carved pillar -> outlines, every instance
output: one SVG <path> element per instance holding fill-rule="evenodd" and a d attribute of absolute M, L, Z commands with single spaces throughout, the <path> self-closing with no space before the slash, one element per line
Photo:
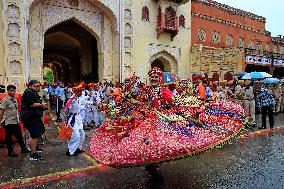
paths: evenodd
<path fill-rule="evenodd" d="M 26 57 L 26 34 L 25 36 L 26 31 L 25 22 L 26 24 L 25 15 L 25 10 L 26 6 L 25 1 L 14 1 L 14 2 L 6 0 L 2 0 L 3 9 L 2 10 L 2 20 L 4 28 L 3 36 L 4 46 L 4 66 L 6 78 L 5 79 L 5 84 L 15 84 L 21 92 L 24 88 L 26 80 L 26 71 L 25 67 Z"/>

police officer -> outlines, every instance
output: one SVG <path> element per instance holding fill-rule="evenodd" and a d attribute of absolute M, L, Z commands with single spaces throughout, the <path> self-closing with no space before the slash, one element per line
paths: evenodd
<path fill-rule="evenodd" d="M 251 82 L 252 81 L 249 80 L 245 81 L 245 86 L 246 84 L 243 95 L 244 97 L 244 108 L 247 114 L 250 115 L 254 122 L 255 120 L 255 105 L 254 90 L 252 86 L 251 87 Z"/>
<path fill-rule="evenodd" d="M 3 126 L 5 130 L 6 134 L 5 138 L 8 151 L 8 156 L 13 157 L 17 157 L 18 155 L 14 152 L 12 138 L 13 134 L 15 136 L 21 148 L 21 153 L 28 153 L 29 151 L 26 146 L 24 142 L 19 122 L 18 105 L 17 100 L 15 97 L 16 90 L 16 86 L 12 85 L 7 85 L 7 90 L 8 96 L 3 99 L 0 105 L 0 114 L 1 126 Z"/>

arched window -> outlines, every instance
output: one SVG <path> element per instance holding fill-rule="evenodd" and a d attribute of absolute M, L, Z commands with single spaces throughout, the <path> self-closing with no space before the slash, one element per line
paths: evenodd
<path fill-rule="evenodd" d="M 230 34 L 228 34 L 226 38 L 226 45 L 230 47 L 231 46 L 233 45 L 233 36 Z"/>
<path fill-rule="evenodd" d="M 224 80 L 230 81 L 233 80 L 233 76 L 231 72 L 227 72 L 224 76 Z"/>
<path fill-rule="evenodd" d="M 175 28 L 176 14 L 176 13 L 175 9 L 171 6 L 170 5 L 167 9 L 166 7 L 165 14 L 165 18 L 166 28 Z"/>
<path fill-rule="evenodd" d="M 244 38 L 243 37 L 239 37 L 238 46 L 240 47 L 244 47 Z"/>
<path fill-rule="evenodd" d="M 142 9 L 142 20 L 145 21 L 149 21 L 149 11 L 148 7 L 144 6 Z"/>
<path fill-rule="evenodd" d="M 218 73 L 214 73 L 212 76 L 212 82 L 217 81 L 219 81 L 219 74 Z"/>
<path fill-rule="evenodd" d="M 220 32 L 216 31 L 214 31 L 212 37 L 212 42 L 215 44 L 220 44 L 221 40 L 221 36 Z"/>
<path fill-rule="evenodd" d="M 179 26 L 185 28 L 185 17 L 182 15 L 180 15 L 179 20 Z"/>
<path fill-rule="evenodd" d="M 206 37 L 205 29 L 203 28 L 199 28 L 198 31 L 198 40 L 203 41 L 205 41 Z"/>

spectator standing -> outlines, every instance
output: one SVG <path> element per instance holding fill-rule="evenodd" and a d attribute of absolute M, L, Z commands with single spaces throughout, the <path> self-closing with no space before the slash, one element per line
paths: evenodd
<path fill-rule="evenodd" d="M 278 113 L 280 112 L 282 99 L 282 89 L 280 85 L 275 85 L 273 91 L 273 92 L 275 95 L 276 104 L 275 107 L 275 112 Z"/>
<path fill-rule="evenodd" d="M 55 106 L 54 99 L 55 85 L 56 84 L 50 83 L 49 88 L 48 86 L 48 91 L 50 102 L 50 106 L 52 110 Z"/>
<path fill-rule="evenodd" d="M 50 110 L 50 99 L 48 93 L 48 86 L 45 84 L 44 84 L 38 93 L 41 98 L 42 102 L 47 104 L 47 109 L 49 113 Z"/>
<path fill-rule="evenodd" d="M 268 114 L 270 126 L 271 130 L 274 126 L 274 121 L 273 112 L 275 104 L 275 99 L 268 89 L 264 87 L 263 88 L 259 85 L 257 85 L 255 86 L 256 96 L 256 107 L 260 109 L 261 109 L 262 117 L 262 127 L 259 127 L 259 129 L 266 129 L 266 117 Z"/>
<path fill-rule="evenodd" d="M 73 93 L 72 92 L 72 85 L 73 87 L 72 83 L 68 83 L 68 85 L 66 89 L 65 90 L 66 102 L 70 99 Z"/>
<path fill-rule="evenodd" d="M 245 83 L 246 86 L 245 86 L 243 95 L 244 99 L 244 108 L 246 112 L 253 120 L 254 122 L 255 120 L 255 103 L 254 90 L 252 86 L 251 85 L 251 81 L 247 80 Z"/>
<path fill-rule="evenodd" d="M 237 86 L 235 87 L 234 94 L 234 98 L 242 107 L 243 105 L 243 91 L 242 93 L 244 81 L 243 80 L 239 80 Z"/>
<path fill-rule="evenodd" d="M 282 96 L 281 107 L 281 111 L 284 112 L 284 85 L 283 83 L 281 89 L 282 87 L 282 94 L 281 92 Z"/>
<path fill-rule="evenodd" d="M 198 85 L 196 89 L 196 93 L 199 99 L 204 100 L 206 100 L 206 91 L 205 87 L 200 79 L 199 81 L 198 79 Z"/>
<path fill-rule="evenodd" d="M 47 104 L 42 102 L 41 98 L 38 93 L 40 90 L 40 83 L 36 80 L 31 80 L 28 85 L 29 85 L 29 88 L 24 91 L 22 98 L 22 104 L 20 117 L 26 129 L 29 131 L 31 139 L 30 145 L 31 149 L 30 160 L 40 160 L 44 159 L 36 152 L 37 148 L 38 138 L 40 138 L 45 131 L 44 125 L 41 118 L 42 118 L 43 114 L 43 110 L 47 109 Z"/>
<path fill-rule="evenodd" d="M 18 155 L 14 152 L 12 138 L 13 134 L 15 136 L 21 148 L 21 153 L 27 153 L 31 151 L 27 149 L 27 148 L 24 142 L 19 122 L 18 105 L 17 100 L 15 97 L 16 90 L 16 86 L 12 85 L 7 85 L 7 90 L 8 96 L 3 99 L 0 105 L 0 116 L 1 124 L 0 126 L 3 126 L 5 130 L 6 135 L 5 138 L 8 151 L 8 156 L 13 157 L 17 157 Z"/>
<path fill-rule="evenodd" d="M 55 90 L 56 106 L 56 115 L 57 117 L 56 122 L 62 122 L 61 115 L 60 117 L 61 113 L 61 110 L 65 100 L 64 87 L 62 82 L 58 82 L 58 85 L 56 89 Z"/>

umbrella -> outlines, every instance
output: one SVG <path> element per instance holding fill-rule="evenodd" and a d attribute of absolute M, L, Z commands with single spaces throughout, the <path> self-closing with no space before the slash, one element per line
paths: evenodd
<path fill-rule="evenodd" d="M 164 83 L 172 83 L 177 81 L 180 80 L 178 76 L 177 75 L 170 72 L 164 72 L 163 79 Z"/>
<path fill-rule="evenodd" d="M 248 73 L 243 76 L 242 79 L 262 79 L 270 77 L 271 77 L 273 76 L 265 72 L 250 72 L 252 73 Z"/>
<path fill-rule="evenodd" d="M 280 80 L 277 78 L 267 78 L 262 81 L 266 84 L 276 84 L 280 83 Z"/>

